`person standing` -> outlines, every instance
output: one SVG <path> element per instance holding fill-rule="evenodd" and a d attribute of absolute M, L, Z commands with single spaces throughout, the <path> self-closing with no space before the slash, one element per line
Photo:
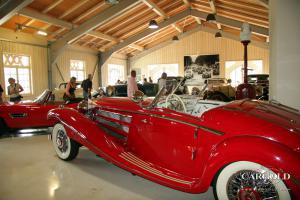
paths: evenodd
<path fill-rule="evenodd" d="M 137 90 L 138 92 L 138 88 L 136 80 L 136 72 L 137 71 L 133 70 L 131 72 L 131 77 L 128 78 L 127 87 L 127 95 L 128 97 L 132 97 Z"/>
<path fill-rule="evenodd" d="M 3 93 L 3 89 L 0 83 L 0 103 L 4 102 L 3 101 L 2 95 Z"/>
<path fill-rule="evenodd" d="M 91 99 L 92 82 L 92 75 L 90 74 L 88 74 L 88 78 L 83 81 L 81 85 L 83 89 L 83 95 L 84 99 Z"/>
<path fill-rule="evenodd" d="M 149 77 L 149 83 L 153 83 L 153 81 L 151 77 Z"/>
<path fill-rule="evenodd" d="M 163 72 L 160 79 L 158 81 L 158 87 L 159 90 L 160 92 L 161 88 L 165 87 L 166 89 L 166 85 L 167 73 Z"/>
<path fill-rule="evenodd" d="M 23 98 L 20 94 L 20 92 L 24 91 L 23 87 L 18 83 L 16 83 L 14 78 L 9 78 L 8 81 L 10 85 L 7 88 L 8 94 L 10 97 L 10 101 L 13 102 L 17 102 L 21 101 L 21 98 Z"/>
<path fill-rule="evenodd" d="M 76 77 L 71 77 L 70 81 L 67 84 L 65 93 L 63 98 L 64 100 L 69 102 L 75 100 L 75 96 L 76 84 Z"/>

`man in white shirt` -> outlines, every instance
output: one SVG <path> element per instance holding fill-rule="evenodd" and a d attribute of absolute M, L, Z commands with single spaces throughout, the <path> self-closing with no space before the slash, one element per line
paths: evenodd
<path fill-rule="evenodd" d="M 128 97 L 132 97 L 137 90 L 138 92 L 138 88 L 136 80 L 136 72 L 137 71 L 133 70 L 131 72 L 131 77 L 128 78 L 127 87 L 127 95 Z"/>
<path fill-rule="evenodd" d="M 161 88 L 165 87 L 166 89 L 166 85 L 167 73 L 163 72 L 160 79 L 158 81 L 158 86 L 159 92 Z"/>

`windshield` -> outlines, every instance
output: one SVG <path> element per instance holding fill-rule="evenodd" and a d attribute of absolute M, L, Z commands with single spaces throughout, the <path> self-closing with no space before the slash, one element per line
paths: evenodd
<path fill-rule="evenodd" d="M 52 92 L 48 90 L 45 90 L 45 91 L 33 100 L 33 102 L 38 103 L 45 103 L 45 100 L 47 100 L 47 97 L 50 95 L 48 94 Z"/>

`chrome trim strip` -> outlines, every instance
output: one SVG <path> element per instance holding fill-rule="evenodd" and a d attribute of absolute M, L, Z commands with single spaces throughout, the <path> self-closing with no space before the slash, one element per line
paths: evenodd
<path fill-rule="evenodd" d="M 139 158 L 132 154 L 128 152 L 123 152 L 125 153 L 121 153 L 119 156 L 129 162 L 151 173 L 166 179 L 183 184 L 192 184 L 192 182 L 191 181 L 187 181 L 172 177 L 173 176 L 169 176 L 154 168 L 150 166 L 148 165 L 150 164 L 145 164 L 145 162 L 139 159 Z"/>
<path fill-rule="evenodd" d="M 121 121 L 128 123 L 131 123 L 132 121 L 132 116 L 119 114 L 119 113 L 112 112 L 104 110 L 99 110 L 101 109 L 97 110 L 97 114 L 102 116 L 110 118 Z"/>
<path fill-rule="evenodd" d="M 202 130 L 210 132 L 217 135 L 224 135 L 225 133 L 220 131 L 203 126 L 199 125 L 194 123 L 186 122 L 182 120 L 175 119 L 170 117 L 162 116 L 161 115 L 145 113 L 136 111 L 126 110 L 121 110 L 113 108 L 109 108 L 109 109 L 119 111 L 130 113 L 136 114 L 145 115 L 152 117 L 154 117 L 153 116 L 158 118 L 165 119 L 176 122 L 187 125 L 189 125 L 196 128 L 202 129 Z"/>
<path fill-rule="evenodd" d="M 99 117 L 95 117 L 95 120 L 100 123 L 105 124 L 114 128 L 118 129 L 127 133 L 129 133 L 129 127 L 124 125 L 122 125 L 116 122 L 109 121 L 103 118 Z"/>

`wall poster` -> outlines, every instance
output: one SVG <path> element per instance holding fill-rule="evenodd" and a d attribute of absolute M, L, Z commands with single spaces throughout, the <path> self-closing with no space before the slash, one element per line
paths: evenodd
<path fill-rule="evenodd" d="M 196 56 L 184 56 L 184 72 L 185 76 L 187 79 L 185 83 L 187 84 L 185 85 L 195 86 L 199 86 L 204 85 L 204 81 L 209 78 L 218 77 L 220 74 L 219 55 L 200 55 Z"/>

